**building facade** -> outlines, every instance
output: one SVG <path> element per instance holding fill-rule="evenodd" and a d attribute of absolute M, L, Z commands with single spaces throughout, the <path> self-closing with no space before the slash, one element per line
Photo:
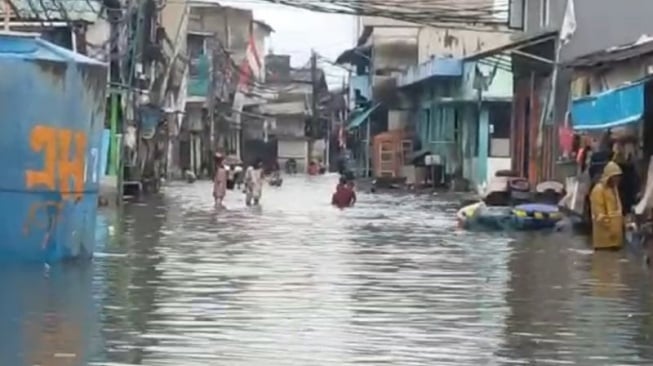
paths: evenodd
<path fill-rule="evenodd" d="M 575 173 L 575 164 L 561 156 L 560 139 L 561 128 L 567 123 L 570 101 L 571 72 L 563 66 L 584 55 L 630 43 L 653 31 L 644 14 L 653 4 L 643 0 L 636 0 L 625 5 L 606 0 L 591 1 L 585 0 L 511 0 L 509 25 L 521 31 L 510 43 L 488 52 L 483 56 L 502 54 L 511 56 L 513 69 L 515 93 L 513 115 L 511 154 L 513 158 L 512 168 L 516 173 L 529 179 L 532 184 L 545 180 L 562 180 L 567 176 Z M 565 23 L 572 25 L 561 32 L 561 28 Z"/>

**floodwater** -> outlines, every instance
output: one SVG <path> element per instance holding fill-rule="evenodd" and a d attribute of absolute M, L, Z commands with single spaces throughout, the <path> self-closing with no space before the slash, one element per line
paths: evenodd
<path fill-rule="evenodd" d="M 571 240 L 559 233 L 511 237 L 501 234 L 476 234 L 457 231 L 453 217 L 457 203 L 423 197 L 361 194 L 356 208 L 341 211 L 328 206 L 335 177 L 287 178 L 282 188 L 266 187 L 262 208 L 244 208 L 242 193 L 230 192 L 226 212 L 213 210 L 209 182 L 172 184 L 162 197 L 126 208 L 121 222 L 107 214 L 100 217 L 98 254 L 92 263 L 52 267 L 13 267 L 0 269 L 0 365 L 76 366 L 81 365 L 221 365 L 248 366 L 271 365 L 305 366 L 338 365 L 653 365 L 653 327 L 651 278 L 639 260 L 622 253 L 590 253 L 582 240 Z"/>

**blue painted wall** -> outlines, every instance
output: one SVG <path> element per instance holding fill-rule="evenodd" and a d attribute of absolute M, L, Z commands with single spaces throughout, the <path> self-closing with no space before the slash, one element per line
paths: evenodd
<path fill-rule="evenodd" d="M 481 184 L 486 180 L 488 168 L 489 136 L 490 136 L 489 117 L 489 112 L 487 108 L 482 108 L 479 119 L 478 128 L 478 156 L 474 182 L 477 184 Z"/>
<path fill-rule="evenodd" d="M 512 100 L 512 73 L 500 68 L 494 69 L 492 64 L 478 64 L 472 61 L 462 64 L 463 69 L 460 77 L 448 77 L 432 78 L 423 82 L 419 93 L 413 94 L 417 127 L 416 130 L 419 135 L 425 149 L 429 149 L 433 153 L 442 156 L 448 173 L 453 173 L 460 167 L 463 171 L 463 176 L 476 184 L 480 184 L 486 180 L 488 167 L 489 125 L 489 114 L 486 108 L 487 102 L 501 100 Z M 478 93 L 475 87 L 476 67 L 479 67 L 484 75 L 494 75 L 482 96 L 482 111 L 480 119 L 478 113 Z M 459 119 L 456 131 L 455 115 Z"/>
<path fill-rule="evenodd" d="M 637 121 L 643 116 L 645 104 L 644 99 L 644 82 L 642 81 L 598 94 L 585 97 L 574 100 L 571 110 L 572 118 L 574 129 L 583 130 L 601 130 L 625 125 Z"/>
<path fill-rule="evenodd" d="M 100 163 L 100 152 L 105 113 L 106 69 L 103 64 L 35 38 L 1 35 L 0 40 L 0 116 L 4 130 L 0 137 L 0 167 L 4 175 L 0 185 L 0 249 L 0 260 L 19 261 L 55 261 L 71 257 L 90 255 L 93 251 Z M 27 184 L 29 171 L 41 174 L 41 183 L 31 187 Z M 66 163 L 84 171 L 80 175 L 66 174 Z M 79 146 L 77 136 L 82 136 L 86 141 L 86 146 L 78 156 L 75 151 Z M 72 134 L 73 140 L 65 143 L 65 132 Z M 56 135 L 49 135 L 43 131 L 54 131 Z M 49 155 L 54 164 L 46 164 Z M 83 183 L 75 178 L 82 177 Z M 51 177 L 51 184 L 45 183 Z M 81 190 L 75 187 L 81 183 Z"/>

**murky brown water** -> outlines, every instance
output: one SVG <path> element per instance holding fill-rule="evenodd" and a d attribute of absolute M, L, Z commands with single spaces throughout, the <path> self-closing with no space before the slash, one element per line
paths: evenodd
<path fill-rule="evenodd" d="M 343 212 L 328 205 L 335 178 L 299 178 L 287 179 L 279 190 L 266 187 L 262 209 L 245 209 L 242 194 L 232 193 L 226 203 L 230 210 L 217 213 L 212 208 L 209 183 L 172 185 L 163 199 L 127 208 L 123 225 L 117 225 L 92 264 L 53 268 L 47 273 L 40 267 L 0 268 L 0 365 L 247 365 L 290 365 L 294 366 L 347 365 L 641 365 L 653 365 L 653 321 L 650 277 L 637 260 L 628 259 L 626 254 L 604 253 L 592 255 L 580 241 L 571 241 L 560 235 L 525 236 L 514 240 L 504 235 L 463 233 L 454 228 L 455 205 L 411 196 L 361 195 L 358 207 Z"/>

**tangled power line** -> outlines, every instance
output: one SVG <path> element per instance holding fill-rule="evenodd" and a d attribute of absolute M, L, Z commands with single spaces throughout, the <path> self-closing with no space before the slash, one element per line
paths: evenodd
<path fill-rule="evenodd" d="M 477 29 L 498 29 L 507 25 L 507 21 L 509 9 L 509 0 L 257 0 L 262 3 L 282 5 L 317 12 L 335 14 L 344 14 L 360 16 L 368 16 L 388 18 L 406 22 L 437 27 Z"/>

